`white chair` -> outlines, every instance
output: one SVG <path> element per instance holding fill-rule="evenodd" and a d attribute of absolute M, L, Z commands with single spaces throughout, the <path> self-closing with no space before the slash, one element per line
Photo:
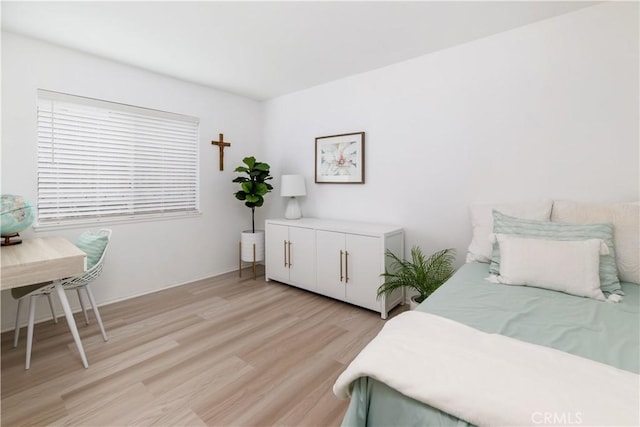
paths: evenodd
<path fill-rule="evenodd" d="M 94 297 L 89 284 L 101 274 L 105 258 L 111 237 L 111 229 L 102 229 L 95 233 L 89 232 L 84 233 L 83 236 L 106 237 L 106 243 L 100 253 L 90 247 L 80 246 L 80 242 L 75 243 L 88 254 L 88 270 L 82 275 L 45 283 L 11 289 L 12 297 L 18 301 L 14 339 L 14 348 L 18 346 L 20 328 L 19 324 L 22 302 L 29 297 L 29 312 L 27 336 L 27 343 L 25 369 L 30 369 L 36 301 L 41 295 L 48 298 L 54 322 L 57 323 L 51 295 L 57 284 L 65 290 L 76 290 L 86 324 L 89 324 L 88 314 L 80 291 L 85 290 L 97 321 L 104 341 L 108 340 Z M 85 368 L 89 366 L 81 346 L 78 347 Z M 80 339 L 72 329 L 77 344 Z M 93 265 L 90 264 L 92 259 L 97 259 Z M 65 312 L 69 308 L 63 306 Z"/>

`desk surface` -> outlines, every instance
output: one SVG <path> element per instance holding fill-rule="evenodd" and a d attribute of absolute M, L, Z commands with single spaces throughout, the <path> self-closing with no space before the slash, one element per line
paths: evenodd
<path fill-rule="evenodd" d="M 42 238 L 24 239 L 20 245 L 5 246 L 0 249 L 1 263 L 0 289 L 2 290 L 60 279 L 79 275 L 86 271 L 86 254 L 70 242 L 62 237 L 48 237 Z"/>

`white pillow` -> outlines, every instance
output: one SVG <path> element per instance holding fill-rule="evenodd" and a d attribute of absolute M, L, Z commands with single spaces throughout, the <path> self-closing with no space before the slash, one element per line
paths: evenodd
<path fill-rule="evenodd" d="M 533 286 L 563 292 L 570 294 L 604 301 L 605 298 L 600 288 L 599 263 L 601 254 L 606 255 L 608 251 L 607 245 L 600 239 L 592 239 L 577 241 L 560 241 L 519 237 L 511 235 L 495 234 L 501 253 L 500 273 L 497 278 L 499 283 L 511 285 Z"/>
<path fill-rule="evenodd" d="M 614 246 L 616 257 L 616 264 L 619 280 L 640 284 L 640 205 L 633 203 L 601 204 L 589 204 L 566 201 L 554 201 L 551 218 L 551 222 L 576 223 L 596 223 L 609 222 L 614 225 Z"/>
<path fill-rule="evenodd" d="M 504 214 L 520 218 L 544 221 L 550 221 L 552 205 L 552 200 L 543 200 L 538 201 L 508 204 L 473 204 L 470 208 L 473 236 L 467 252 L 466 262 L 490 262 L 493 249 L 489 237 L 493 230 L 493 217 L 492 213 L 494 209 Z"/>

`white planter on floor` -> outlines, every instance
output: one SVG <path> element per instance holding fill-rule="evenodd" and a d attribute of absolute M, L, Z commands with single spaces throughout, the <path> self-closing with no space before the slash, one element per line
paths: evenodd
<path fill-rule="evenodd" d="M 254 234 L 251 230 L 242 231 L 241 238 L 241 260 L 245 262 L 258 262 L 264 260 L 265 250 L 265 235 L 264 230 L 256 230 Z M 254 258 L 254 243 L 255 245 L 255 261 Z"/>
<path fill-rule="evenodd" d="M 413 310 L 417 308 L 420 303 L 416 302 L 414 298 L 418 297 L 416 296 L 412 296 L 410 299 L 410 310 Z"/>

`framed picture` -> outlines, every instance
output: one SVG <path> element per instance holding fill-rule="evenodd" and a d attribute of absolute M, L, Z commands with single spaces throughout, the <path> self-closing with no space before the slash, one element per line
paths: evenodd
<path fill-rule="evenodd" d="M 365 180 L 364 154 L 365 142 L 365 132 L 352 133 L 319 137 L 315 138 L 315 183 L 364 184 Z"/>

